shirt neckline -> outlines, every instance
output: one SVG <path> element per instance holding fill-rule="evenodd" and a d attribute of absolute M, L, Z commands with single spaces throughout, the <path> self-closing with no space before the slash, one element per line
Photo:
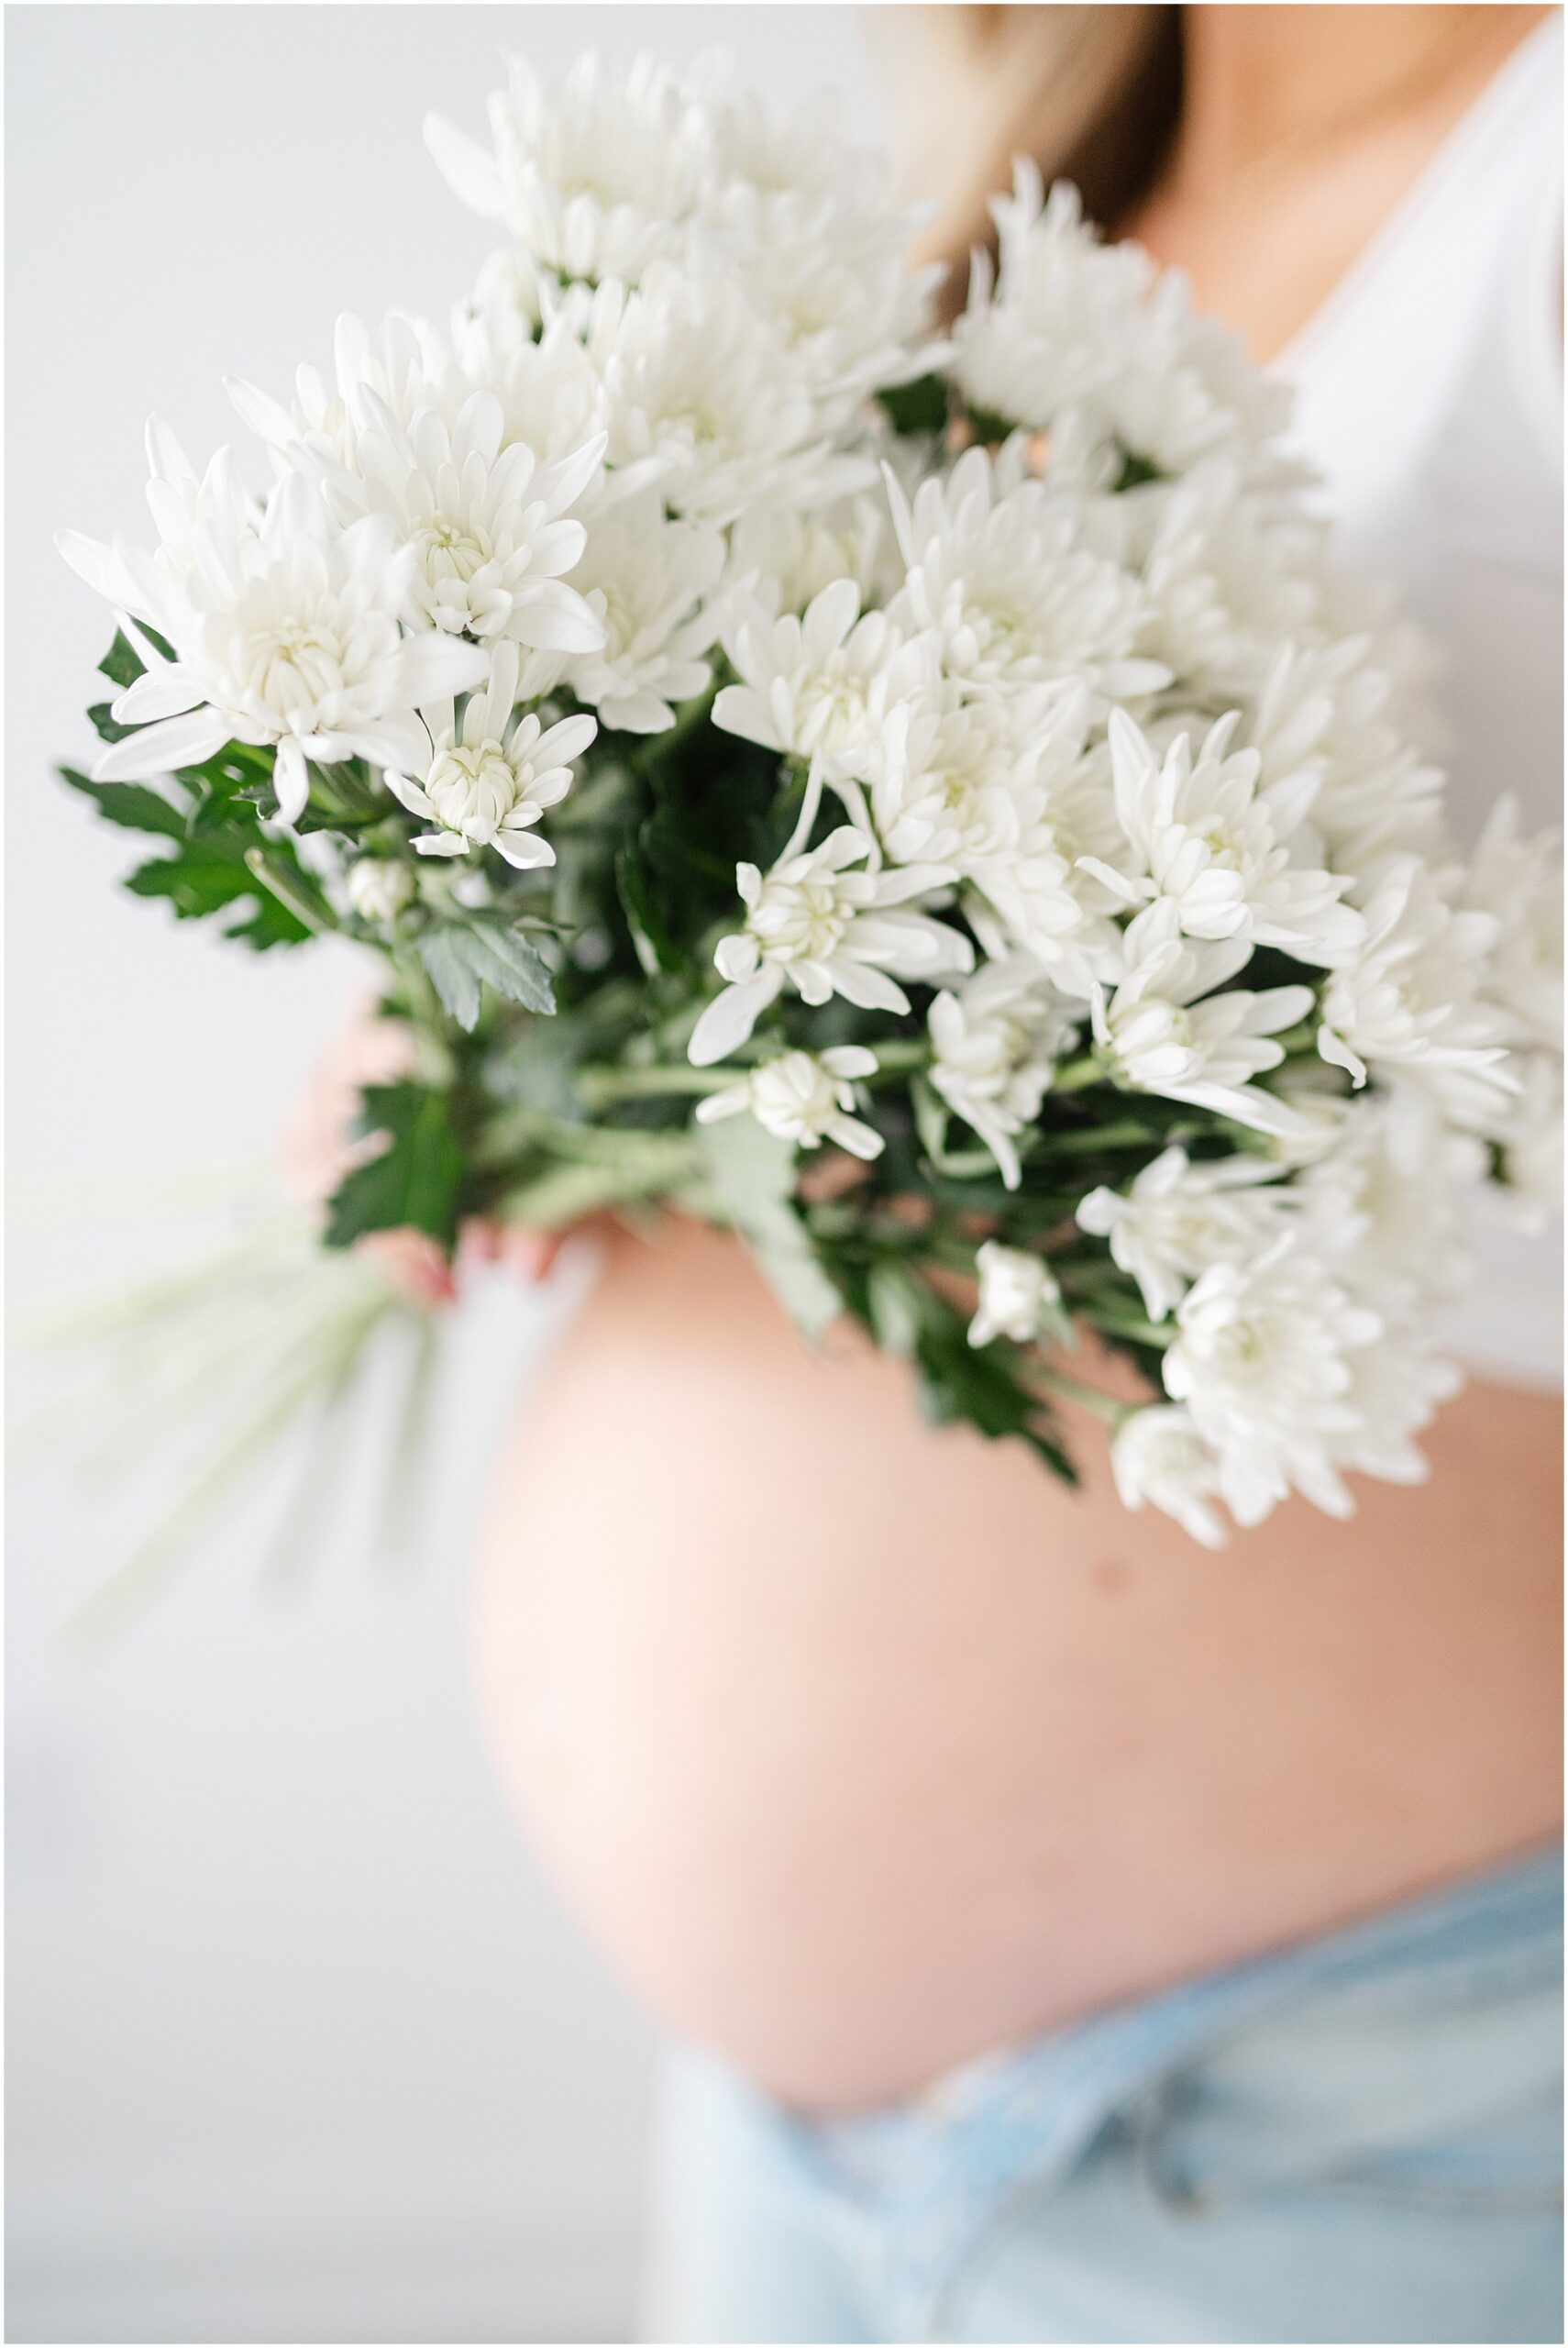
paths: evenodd
<path fill-rule="evenodd" d="M 1461 182 L 1474 152 L 1487 149 L 1496 123 L 1507 116 L 1517 92 L 1533 79 L 1537 54 L 1555 50 L 1562 39 L 1561 12 L 1554 7 L 1504 59 L 1331 288 L 1279 354 L 1266 364 L 1265 372 L 1293 380 L 1320 365 L 1382 278 L 1391 269 L 1451 184 Z"/>

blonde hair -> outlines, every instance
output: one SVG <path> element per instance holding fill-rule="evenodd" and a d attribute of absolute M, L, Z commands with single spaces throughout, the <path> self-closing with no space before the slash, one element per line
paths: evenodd
<path fill-rule="evenodd" d="M 1088 214 L 1110 228 L 1151 183 L 1176 126 L 1181 104 L 1180 9 L 1173 6 L 970 6 L 878 8 L 870 21 L 903 85 L 904 177 L 911 189 L 936 201 L 937 212 L 923 241 L 927 254 L 960 262 L 973 245 L 989 241 L 988 199 L 1009 184 L 1014 154 L 1031 155 L 1047 180 L 1063 175 L 1077 182 Z"/>

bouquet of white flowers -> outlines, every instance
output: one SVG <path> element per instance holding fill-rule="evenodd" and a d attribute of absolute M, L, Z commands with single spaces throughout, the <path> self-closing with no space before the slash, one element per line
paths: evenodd
<path fill-rule="evenodd" d="M 1463 1276 L 1463 1232 L 1483 1184 L 1539 1185 L 1560 1085 L 1553 874 L 1504 808 L 1470 860 L 1444 836 L 1441 776 L 1421 749 L 1409 649 L 1337 577 L 1285 432 L 1287 398 L 1135 248 L 1100 244 L 1073 196 L 1022 165 L 952 329 L 933 324 L 936 272 L 907 268 L 911 226 L 820 105 L 776 116 L 724 78 L 585 59 L 558 83 L 514 62 L 482 145 L 434 120 L 428 144 L 455 194 L 507 236 L 449 325 L 341 322 L 331 378 L 303 366 L 292 403 L 231 387 L 271 470 L 261 490 L 226 449 L 198 473 L 162 424 L 149 433 L 156 550 L 62 535 L 61 551 L 117 613 L 95 768 L 65 779 L 160 847 L 127 885 L 269 952 L 336 931 L 375 954 L 400 1053 L 359 1103 L 360 1146 L 326 1213 L 326 1246 L 412 1227 L 448 1254 L 470 1217 L 558 1228 L 596 1211 L 670 1207 L 737 1229 L 810 1333 L 847 1313 L 910 1361 L 933 1417 L 1021 1439 L 1071 1478 L 1053 1400 L 1070 1393 L 1111 1421 L 1118 1486 L 1213 1545 L 1295 1490 L 1342 1514 L 1346 1473 L 1418 1477 L 1413 1437 L 1456 1380 L 1431 1348 L 1430 1305 Z M 1147 1399 L 1124 1403 L 1062 1364 L 1080 1327 L 1130 1361 Z"/>

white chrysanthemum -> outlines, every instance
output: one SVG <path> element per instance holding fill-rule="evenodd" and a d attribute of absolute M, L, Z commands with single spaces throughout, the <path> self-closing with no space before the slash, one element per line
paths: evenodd
<path fill-rule="evenodd" d="M 1561 1214 L 1564 1187 L 1563 1081 L 1562 1058 L 1559 1050 L 1515 1051 L 1509 1064 L 1519 1081 L 1519 1091 L 1503 1112 L 1485 1119 L 1483 1129 L 1500 1152 L 1501 1168 L 1518 1217 L 1528 1228 L 1539 1229 L 1548 1219 Z"/>
<path fill-rule="evenodd" d="M 821 591 L 800 619 L 789 613 L 774 620 L 761 604 L 745 598 L 735 607 L 723 630 L 724 649 L 741 682 L 723 689 L 714 702 L 714 722 L 726 731 L 804 760 L 819 759 L 829 781 L 867 778 L 886 739 L 891 714 L 900 703 L 935 681 L 936 649 L 932 638 L 906 639 L 880 611 L 860 615 L 858 592 L 851 580 L 841 579 Z"/>
<path fill-rule="evenodd" d="M 556 851 L 533 830 L 546 811 L 564 798 L 573 781 L 571 763 L 589 747 L 598 727 L 592 716 L 573 715 L 544 730 L 533 712 L 516 714 L 519 656 L 515 646 L 504 641 L 494 651 L 488 683 L 465 703 L 459 721 L 454 704 L 432 713 L 436 747 L 421 784 L 390 769 L 384 779 L 402 804 L 436 827 L 412 841 L 418 854 L 446 858 L 465 855 L 477 847 L 492 847 L 517 869 L 553 865 Z"/>
<path fill-rule="evenodd" d="M 1082 1022 L 1081 1007 L 1067 1003 L 1030 957 L 1020 955 L 986 962 L 959 992 L 943 991 L 933 1002 L 928 1020 L 932 1047 L 931 1084 L 950 1109 L 973 1128 L 996 1159 L 1006 1187 L 1016 1190 L 1021 1176 L 1015 1138 L 1034 1122 L 1066 1046 Z"/>
<path fill-rule="evenodd" d="M 405 863 L 387 858 L 366 856 L 354 860 L 344 878 L 348 902 L 359 918 L 370 924 L 382 925 L 392 923 L 413 900 L 417 889 L 414 873 Z"/>
<path fill-rule="evenodd" d="M 1411 858 L 1401 858 L 1386 869 L 1364 904 L 1366 936 L 1361 950 L 1348 966 L 1332 973 L 1323 995 L 1320 1048 L 1325 1058 L 1349 1071 L 1356 1084 L 1364 1083 L 1369 1070 L 1408 1069 L 1441 1097 L 1448 1076 L 1507 1097 L 1515 1082 L 1504 1066 L 1507 1021 L 1482 996 L 1498 929 L 1496 915 L 1454 906 L 1441 877 Z"/>
<path fill-rule="evenodd" d="M 1467 1244 L 1479 1187 L 1486 1172 L 1486 1151 L 1475 1136 L 1445 1129 L 1431 1101 L 1413 1087 L 1402 1086 L 1389 1095 L 1362 1097 L 1347 1106 L 1331 1146 L 1301 1172 L 1291 1189 L 1316 1245 L 1331 1257 L 1353 1286 L 1386 1313 L 1405 1313 L 1462 1287 L 1471 1268 Z"/>
<path fill-rule="evenodd" d="M 1367 1436 L 1363 1412 L 1352 1398 L 1356 1355 L 1385 1335 L 1380 1314 L 1355 1300 L 1333 1276 L 1331 1266 L 1293 1233 L 1248 1263 L 1219 1263 L 1203 1273 L 1176 1309 L 1176 1335 L 1163 1357 L 1164 1380 L 1171 1399 L 1186 1404 L 1194 1426 L 1216 1451 L 1226 1503 L 1242 1524 L 1256 1523 L 1294 1488 L 1333 1515 L 1348 1514 L 1352 1505 L 1333 1465 L 1336 1448 L 1347 1436 Z"/>
<path fill-rule="evenodd" d="M 974 449 L 965 453 L 945 480 L 927 480 L 908 501 L 889 471 L 887 484 L 908 575 L 893 613 L 912 628 L 940 633 L 946 671 L 966 688 L 1032 685 L 1071 678 L 1112 698 L 1136 697 L 1167 683 L 1169 671 L 1132 651 L 1144 615 L 1143 590 L 1134 576 L 1080 541 L 1080 516 L 1074 503 Z"/>
<path fill-rule="evenodd" d="M 968 702 L 945 686 L 900 704 L 885 728 L 872 783 L 870 806 L 886 850 L 894 860 L 941 862 L 966 875 L 999 858 L 1016 855 L 1026 826 L 1043 814 L 1048 788 L 1042 776 L 1069 763 L 1082 746 L 1082 705 L 1049 691 L 1014 697 L 991 695 Z"/>
<path fill-rule="evenodd" d="M 789 855 L 766 876 L 749 863 L 737 867 L 737 888 L 748 912 L 745 928 L 720 941 L 714 961 L 727 985 L 704 1011 L 690 1041 L 689 1058 L 699 1067 L 723 1059 L 750 1036 L 756 1020 L 788 984 L 813 1005 L 838 994 L 858 1006 L 904 1013 L 910 1008 L 900 977 L 933 984 L 972 967 L 972 948 L 961 932 L 913 906 L 945 878 L 919 868 L 878 868 L 867 864 L 875 846 L 864 832 L 845 825 L 810 852 Z"/>
<path fill-rule="evenodd" d="M 1120 1500 L 1132 1512 L 1150 1504 L 1175 1519 L 1192 1538 L 1211 1550 L 1225 1546 L 1228 1534 L 1210 1502 L 1220 1496 L 1220 1472 L 1213 1450 L 1198 1432 L 1187 1411 L 1179 1405 L 1153 1405 L 1132 1412 L 1118 1429 L 1111 1446 L 1111 1465 Z"/>
<path fill-rule="evenodd" d="M 1277 1185 L 1277 1168 L 1255 1157 L 1239 1156 L 1193 1164 L 1183 1148 L 1172 1146 L 1139 1172 L 1125 1193 L 1101 1187 L 1086 1195 L 1075 1213 L 1080 1229 L 1108 1238 L 1112 1260 L 1138 1282 L 1150 1320 L 1162 1321 L 1179 1303 L 1188 1286 L 1215 1262 L 1242 1262 L 1271 1244 L 1293 1200 L 1290 1191 Z"/>
<path fill-rule="evenodd" d="M 711 678 L 705 655 L 712 642 L 716 615 L 712 601 L 726 558 L 721 533 L 666 516 L 657 496 L 650 493 L 600 514 L 590 525 L 586 550 L 571 579 L 604 633 L 602 649 L 569 662 L 564 681 L 579 700 L 597 709 L 605 726 L 637 733 L 657 733 L 673 723 L 673 705 L 703 693 Z"/>
<path fill-rule="evenodd" d="M 591 441 L 607 447 L 612 415 L 609 392 L 584 339 L 593 315 L 593 299 L 582 289 L 569 289 L 564 298 L 549 288 L 541 294 L 545 316 L 537 326 L 502 293 L 485 301 L 483 271 L 469 310 L 457 320 L 453 341 L 465 397 L 478 389 L 498 401 L 502 416 L 502 452 L 524 443 L 543 465 L 561 465 Z M 666 458 L 657 454 L 636 462 L 598 466 L 573 504 L 575 516 L 587 524 L 658 483 L 669 468 Z M 558 678 L 548 678 L 538 690 L 548 690 Z"/>
<path fill-rule="evenodd" d="M 1162 900 L 1136 917 L 1123 936 L 1124 972 L 1108 1001 L 1094 1005 L 1096 1038 L 1122 1084 L 1166 1098 L 1187 1102 L 1264 1133 L 1289 1134 L 1297 1124 L 1293 1109 L 1252 1081 L 1285 1058 L 1275 1035 L 1303 1020 L 1314 1006 L 1311 989 L 1297 984 L 1253 992 L 1223 987 L 1250 959 L 1251 947 L 1239 942 L 1195 942 L 1180 936 L 1175 905 Z"/>
<path fill-rule="evenodd" d="M 1192 311 L 1187 278 L 1176 270 L 1158 275 L 1148 299 L 1134 313 L 1122 356 L 1103 396 L 1104 410 L 1120 444 L 1165 475 L 1181 475 L 1214 455 L 1225 455 L 1262 480 L 1298 482 L 1303 476 L 1271 449 L 1288 425 L 1291 397 L 1286 386 L 1252 365 L 1240 337 L 1216 319 Z"/>
<path fill-rule="evenodd" d="M 967 1331 L 969 1346 L 978 1348 L 1003 1335 L 1019 1344 L 1032 1344 L 1044 1335 L 1063 1334 L 1066 1326 L 1059 1285 L 1043 1259 L 1035 1255 L 988 1240 L 977 1249 L 976 1263 L 979 1285 L 977 1306 Z"/>
<path fill-rule="evenodd" d="M 872 777 L 871 809 L 879 834 L 892 859 L 940 864 L 978 891 L 1015 942 L 1038 957 L 1063 984 L 1087 995 L 1093 988 L 1091 947 L 1098 945 L 1071 861 L 1060 847 L 1052 814 L 1056 787 L 1066 780 L 1081 753 L 1085 697 L 1051 689 L 963 701 L 951 686 L 896 707 L 884 730 Z"/>
<path fill-rule="evenodd" d="M 712 144 L 718 190 L 742 185 L 760 194 L 834 198 L 852 219 L 878 219 L 886 214 L 888 173 L 884 159 L 875 149 L 856 142 L 845 129 L 836 92 L 823 87 L 789 100 L 761 94 L 738 80 L 730 57 L 710 50 L 692 64 L 686 82 L 693 100 L 703 107 Z"/>
<path fill-rule="evenodd" d="M 1265 781 L 1310 769 L 1321 778 L 1309 819 L 1333 869 L 1344 873 L 1370 873 L 1394 855 L 1441 853 L 1442 774 L 1391 721 L 1393 681 L 1378 658 L 1379 648 L 1363 636 L 1314 646 L 1286 644 L 1278 651 L 1240 739 L 1259 752 Z"/>
<path fill-rule="evenodd" d="M 460 201 L 485 218 L 501 221 L 536 260 L 565 278 L 635 282 L 656 254 L 671 250 L 709 183 L 712 168 L 711 132 L 705 112 L 666 68 L 644 53 L 622 72 L 595 52 L 579 56 L 564 78 L 548 80 L 522 57 L 509 59 L 507 88 L 489 99 L 491 148 L 487 150 L 436 116 L 426 117 L 425 137 L 436 163 Z"/>
<path fill-rule="evenodd" d="M 57 541 L 71 565 L 121 612 L 156 630 L 174 649 L 171 662 L 138 634 L 146 672 L 113 703 L 116 721 L 140 730 L 105 749 L 94 769 L 99 780 L 125 780 L 200 763 L 229 741 L 277 745 L 275 785 L 283 821 L 296 822 L 308 796 L 307 759 L 418 760 L 429 748 L 417 706 L 479 682 L 486 663 L 477 647 L 403 635 L 400 623 L 410 615 L 414 559 L 380 516 L 338 528 L 316 490 L 298 476 L 284 478 L 263 511 L 243 490 L 227 450 L 198 479 L 171 434 L 155 420 L 149 430 L 150 501 L 163 542 L 151 556 L 118 538 L 108 547 L 66 532 Z"/>
<path fill-rule="evenodd" d="M 700 209 L 704 246 L 720 253 L 745 279 L 754 303 L 778 323 L 819 397 L 843 400 L 927 371 L 942 347 L 932 342 L 927 314 L 931 292 L 942 271 L 911 271 L 907 249 L 924 217 L 923 210 L 898 210 L 889 204 L 884 160 L 847 136 L 831 93 L 818 91 L 785 105 L 735 86 L 713 60 L 704 60 L 690 74 L 689 87 L 706 110 L 715 160 L 714 178 Z"/>
<path fill-rule="evenodd" d="M 1116 812 L 1108 741 L 1102 736 L 1091 741 L 1075 762 L 1052 761 L 1048 795 L 1049 817 L 1056 850 L 1069 865 L 1071 892 L 1090 916 L 1121 915 L 1125 910 L 1123 895 L 1108 890 L 1094 875 L 1096 862 L 1114 864 L 1125 843 Z M 1100 924 L 1105 936 L 1118 936 Z"/>
<path fill-rule="evenodd" d="M 293 406 L 286 407 L 255 386 L 237 378 L 226 379 L 226 388 L 240 418 L 265 442 L 281 469 L 303 469 L 321 479 L 337 468 L 351 468 L 358 430 L 356 415 L 361 395 L 370 392 L 404 426 L 432 406 L 453 419 L 469 388 L 435 329 L 426 321 L 393 312 L 373 332 L 353 314 L 340 315 L 334 330 L 334 375 L 330 382 L 314 364 L 304 363 L 297 369 Z"/>
<path fill-rule="evenodd" d="M 907 260 L 912 217 L 894 213 L 856 217 L 835 194 L 787 190 L 773 192 L 734 183 L 709 207 L 707 217 L 757 310 L 775 327 L 811 394 L 831 413 L 846 415 L 856 398 L 927 372 L 945 350 L 930 330 L 929 302 L 942 267 L 911 273 Z"/>
<path fill-rule="evenodd" d="M 955 377 L 969 405 L 1004 422 L 1033 429 L 1049 427 L 1066 411 L 1083 406 L 1110 386 L 1126 341 L 1127 322 L 1146 288 L 1148 262 L 1137 249 L 1123 243 L 1102 247 L 1084 222 L 1076 189 L 1059 183 L 1046 198 L 1038 169 L 1028 161 L 1016 161 L 1014 193 L 995 198 L 990 207 L 998 230 L 998 264 L 982 250 L 974 258 L 966 311 L 955 326 Z"/>
<path fill-rule="evenodd" d="M 1364 1474 L 1386 1481 L 1414 1486 L 1430 1476 L 1430 1463 L 1412 1441 L 1429 1424 L 1438 1407 L 1459 1391 L 1464 1380 L 1456 1367 L 1434 1351 L 1430 1341 L 1419 1325 L 1390 1331 L 1373 1344 L 1357 1347 L 1346 1357 L 1351 1378 L 1344 1398 L 1353 1423 L 1324 1445 L 1336 1471 Z M 1352 1504 L 1344 1494 L 1346 1513 Z"/>
<path fill-rule="evenodd" d="M 1469 862 L 1460 898 L 1464 908 L 1492 916 L 1497 926 L 1484 991 L 1507 1013 L 1512 1041 L 1562 1051 L 1563 1026 L 1563 885 L 1560 836 L 1553 834 L 1520 836 L 1518 803 L 1509 794 L 1498 801 Z"/>
<path fill-rule="evenodd" d="M 731 531 L 731 581 L 736 593 L 751 596 L 771 617 L 787 611 L 801 615 L 822 590 L 844 579 L 856 584 L 864 609 L 887 599 L 901 580 L 889 518 L 882 498 L 860 493 L 806 509 L 766 497 L 747 507 Z"/>
<path fill-rule="evenodd" d="M 1290 1058 L 1274 1079 L 1274 1089 L 1293 1112 L 1294 1122 L 1289 1133 L 1266 1135 L 1260 1146 L 1275 1168 L 1293 1170 L 1315 1164 L 1336 1147 L 1348 1120 L 1371 1096 L 1353 1093 L 1343 1073 L 1315 1055 Z"/>
<path fill-rule="evenodd" d="M 751 1071 L 744 1081 L 705 1097 L 696 1108 L 697 1122 L 707 1124 L 748 1112 L 770 1135 L 812 1150 L 828 1140 L 859 1158 L 869 1160 L 882 1153 L 885 1140 L 876 1130 L 850 1113 L 856 1104 L 856 1082 L 877 1072 L 876 1053 L 863 1047 L 844 1046 L 814 1054 L 801 1050 L 788 1051 Z"/>
<path fill-rule="evenodd" d="M 682 514 L 719 526 L 729 523 L 763 492 L 802 499 L 856 486 L 869 469 L 833 454 L 819 435 L 819 416 L 808 388 L 776 329 L 754 311 L 738 284 L 721 273 L 681 271 L 661 261 L 652 266 L 639 289 L 627 296 L 613 283 L 602 286 L 586 313 L 586 345 L 605 382 L 611 415 L 610 457 L 616 466 L 659 460 L 667 502 Z"/>
<path fill-rule="evenodd" d="M 502 449 L 522 442 L 546 465 L 569 459 L 588 441 L 607 439 L 609 405 L 606 391 L 572 316 L 553 314 L 539 328 L 506 308 L 480 308 L 476 294 L 474 314 L 460 325 L 455 346 L 463 382 L 472 390 L 487 392 L 498 403 L 502 418 Z M 602 474 L 591 480 L 578 504 L 582 512 L 609 493 L 610 482 Z"/>
<path fill-rule="evenodd" d="M 1286 393 L 1251 366 L 1237 338 L 1190 310 L 1185 282 L 1176 271 L 1155 279 L 1147 256 L 1130 244 L 1103 245 L 1084 220 L 1076 190 L 1060 183 L 1046 195 L 1036 166 L 1016 163 L 1014 194 L 995 201 L 1000 263 L 995 279 L 983 264 L 973 281 L 968 312 L 955 329 L 957 380 L 971 404 L 1010 423 L 1035 428 L 1073 422 L 1080 435 L 1097 437 L 1169 475 L 1223 452 L 1264 473 L 1283 470 L 1267 460 L 1268 444 L 1283 428 L 1289 410 Z"/>
<path fill-rule="evenodd" d="M 510 243 L 494 249 L 481 265 L 469 294 L 458 304 L 453 317 L 453 341 L 461 358 L 465 336 L 475 325 L 483 325 L 507 344 L 521 337 L 535 338 L 546 323 L 546 282 L 531 257 L 518 246 Z"/>
<path fill-rule="evenodd" d="M 1130 905 L 1160 899 L 1174 905 L 1184 934 L 1200 939 L 1234 939 L 1275 947 L 1304 961 L 1332 966 L 1353 957 L 1364 934 L 1361 914 L 1341 902 L 1349 882 L 1318 867 L 1295 863 L 1288 845 L 1307 819 L 1319 782 L 1310 769 L 1260 785 L 1261 761 L 1255 750 L 1231 750 L 1240 714 L 1232 713 L 1211 727 L 1194 754 L 1190 734 L 1179 733 L 1160 759 L 1125 711 L 1112 710 L 1109 725 L 1116 811 L 1129 849 L 1114 866 L 1097 859 L 1090 868 L 1100 881 Z"/>
<path fill-rule="evenodd" d="M 1131 509 L 1150 532 L 1140 570 L 1148 599 L 1148 614 L 1137 648 L 1168 667 L 1198 702 L 1231 705 L 1257 700 L 1276 664 L 1281 645 L 1298 639 L 1320 619 L 1323 526 L 1292 503 L 1246 491 L 1235 466 L 1219 460 L 1202 465 L 1178 482 L 1147 489 Z"/>
<path fill-rule="evenodd" d="M 602 434 L 554 465 L 540 466 L 527 443 L 503 444 L 504 421 L 500 403 L 487 392 L 471 392 L 452 423 L 435 410 L 423 410 L 404 427 L 374 393 L 365 391 L 354 404 L 351 462 L 330 476 L 327 492 L 344 513 L 383 513 L 416 557 L 413 604 L 424 623 L 449 634 L 468 634 L 482 641 L 504 637 L 531 648 L 573 654 L 599 649 L 603 631 L 579 592 L 564 581 L 584 550 L 585 526 L 570 511 L 597 478 L 604 448 Z"/>

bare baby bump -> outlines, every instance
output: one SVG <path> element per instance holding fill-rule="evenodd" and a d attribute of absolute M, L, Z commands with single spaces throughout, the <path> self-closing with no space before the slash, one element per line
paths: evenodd
<path fill-rule="evenodd" d="M 950 2063 L 1077 2012 L 1348 1918 L 1543 1838 L 1556 1822 L 1555 1403 L 1476 1386 L 1449 1407 L 1427 1441 L 1436 1473 L 1416 1492 L 1364 1483 L 1349 1526 L 1294 1506 L 1215 1557 L 1150 1512 L 1130 1517 L 1114 1498 L 1096 1423 L 1074 1423 L 1086 1489 L 1075 1495 L 1020 1450 L 922 1423 L 903 1367 L 844 1335 L 812 1357 L 732 1241 L 672 1221 L 652 1240 L 615 1239 L 598 1288 L 523 1404 L 492 1493 L 474 1588 L 473 1645 L 481 1717 L 502 1780 L 536 1848 L 592 1937 L 657 2012 L 801 2103 L 846 2107 L 909 2090 Z"/>

